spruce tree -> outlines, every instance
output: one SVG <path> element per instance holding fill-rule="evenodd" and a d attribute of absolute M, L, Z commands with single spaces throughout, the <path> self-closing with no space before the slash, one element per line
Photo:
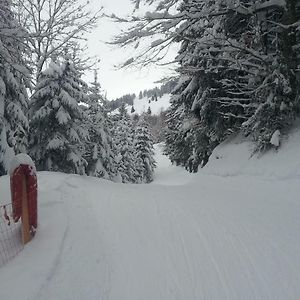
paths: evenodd
<path fill-rule="evenodd" d="M 155 39 L 146 50 L 136 54 L 131 60 L 133 65 L 143 65 L 159 61 L 165 57 L 164 51 L 171 43 L 180 42 L 181 46 L 176 60 L 179 64 L 178 72 L 181 78 L 174 91 L 168 116 L 168 125 L 166 147 L 165 151 L 175 163 L 185 166 L 189 171 L 196 171 L 199 166 L 204 166 L 215 147 L 230 136 L 239 132 L 251 137 L 255 142 L 257 151 L 280 145 L 280 141 L 274 145 L 274 135 L 279 136 L 281 132 L 287 130 L 300 113 L 299 38 L 299 20 L 300 2 L 294 0 L 278 1 L 256 0 L 230 0 L 226 1 L 216 0 L 207 1 L 203 0 L 159 1 L 145 0 L 133 1 L 138 5 L 142 3 L 150 6 L 152 10 L 142 17 L 134 17 L 130 19 L 135 25 L 115 38 L 113 42 L 121 46 L 132 44 L 138 45 L 137 41 L 151 37 Z"/>
<path fill-rule="evenodd" d="M 79 104 L 81 102 L 86 102 L 86 95 L 84 92 L 85 83 L 80 79 L 78 73 L 70 62 L 66 61 L 60 64 L 52 62 L 47 70 L 41 73 L 31 103 L 30 111 L 31 115 L 30 126 L 30 152 L 36 164 L 38 170 L 59 171 L 70 173 L 82 174 L 85 172 L 86 160 L 83 158 L 85 142 L 88 138 L 88 131 L 86 127 L 87 116 Z"/>
<path fill-rule="evenodd" d="M 137 125 L 135 132 L 134 146 L 136 153 L 136 169 L 138 173 L 138 182 L 149 183 L 153 181 L 154 171 L 156 164 L 154 158 L 153 139 L 150 132 L 149 126 L 144 117 L 141 117 Z"/>
<path fill-rule="evenodd" d="M 248 62 L 250 56 L 253 67 L 250 70 L 256 75 L 251 77 L 252 101 L 253 109 L 248 119 L 244 123 L 242 128 L 245 134 L 249 135 L 253 138 L 257 145 L 256 150 L 264 150 L 274 146 L 271 141 L 273 136 L 276 132 L 286 131 L 293 123 L 300 111 L 300 104 L 299 97 L 300 93 L 299 64 L 300 64 L 299 47 L 300 42 L 299 29 L 296 24 L 299 19 L 300 2 L 292 0 L 287 0 L 285 4 L 281 3 L 274 4 L 270 3 L 266 3 L 259 11 L 252 13 L 248 23 L 252 24 L 252 35 L 248 34 L 246 42 L 248 46 L 255 55 L 248 55 Z M 250 5 L 254 6 L 257 2 L 253 0 Z"/>
<path fill-rule="evenodd" d="M 120 181 L 124 183 L 137 183 L 136 159 L 136 155 L 133 142 L 133 126 L 128 114 L 120 115 L 120 119 L 116 123 L 114 131 L 114 139 L 116 158 L 116 163 L 118 175 L 120 177 Z"/>
<path fill-rule="evenodd" d="M 24 60 L 24 55 L 27 51 L 24 40 L 26 32 L 19 25 L 15 16 L 12 11 L 12 4 L 10 0 L 5 0 L 0 2 L 0 176 L 6 173 L 8 169 L 9 162 L 13 155 L 22 152 L 26 152 L 27 145 L 28 125 L 27 113 L 28 103 L 28 99 L 26 89 L 29 85 L 29 81 L 30 73 Z"/>
<path fill-rule="evenodd" d="M 88 123 L 89 136 L 90 138 L 86 143 L 85 159 L 87 160 L 87 175 L 113 180 L 116 176 L 115 164 L 113 150 L 113 143 L 111 135 L 111 128 L 109 127 L 109 123 L 107 119 L 107 115 L 101 103 L 103 103 L 103 97 L 101 94 L 101 89 L 97 77 L 97 72 L 95 71 L 94 81 L 91 86 L 87 100 L 88 107 L 87 112 L 89 116 Z"/>

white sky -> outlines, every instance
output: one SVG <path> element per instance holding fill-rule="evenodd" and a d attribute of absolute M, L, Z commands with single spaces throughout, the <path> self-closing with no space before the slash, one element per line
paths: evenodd
<path fill-rule="evenodd" d="M 134 50 L 132 49 L 120 49 L 115 46 L 105 44 L 105 42 L 110 41 L 112 37 L 120 31 L 120 24 L 117 24 L 107 19 L 100 19 L 98 28 L 90 35 L 88 44 L 91 55 L 96 55 L 102 60 L 99 64 L 99 72 L 98 77 L 103 90 L 107 92 L 107 97 L 110 100 L 128 93 L 137 93 L 141 90 L 151 88 L 157 85 L 154 82 L 171 73 L 169 69 L 155 66 L 144 68 L 141 70 L 132 69 L 116 70 L 115 66 L 126 61 Z M 133 6 L 130 0 L 92 0 L 91 2 L 95 9 L 103 6 L 105 13 L 109 14 L 114 13 L 120 16 L 124 16 L 129 14 L 133 11 Z M 92 77 L 88 79 L 91 81 Z"/>

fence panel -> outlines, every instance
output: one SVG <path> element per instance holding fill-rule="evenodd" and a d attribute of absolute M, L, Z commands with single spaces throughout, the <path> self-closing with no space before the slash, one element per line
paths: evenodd
<path fill-rule="evenodd" d="M 0 205 L 0 267 L 1 267 L 16 256 L 24 247 L 22 242 L 21 223 L 21 219 L 17 222 L 13 221 L 12 208 L 12 203 L 4 205 Z"/>

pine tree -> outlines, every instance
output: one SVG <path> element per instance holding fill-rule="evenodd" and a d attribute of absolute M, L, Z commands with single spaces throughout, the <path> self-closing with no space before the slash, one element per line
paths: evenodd
<path fill-rule="evenodd" d="M 134 147 L 136 152 L 136 169 L 138 172 L 139 182 L 149 183 L 153 180 L 154 170 L 156 166 L 155 159 L 154 161 L 154 156 L 153 139 L 150 132 L 149 125 L 142 116 L 139 122 L 135 131 Z"/>
<path fill-rule="evenodd" d="M 154 41 L 148 47 L 144 54 L 139 53 L 131 59 L 133 65 L 144 65 L 162 60 L 165 49 L 173 42 L 180 42 L 181 46 L 176 61 L 180 65 L 178 69 L 180 80 L 174 91 L 168 116 L 168 131 L 165 151 L 175 163 L 185 166 L 189 170 L 195 172 L 199 166 L 204 166 L 214 148 L 231 135 L 239 132 L 252 137 L 259 151 L 275 146 L 280 145 L 280 141 L 274 145 L 274 134 L 279 137 L 281 132 L 288 129 L 300 112 L 299 39 L 300 2 L 295 0 L 279 1 L 255 0 L 213 0 L 209 1 L 199 0 L 164 1 L 140 0 L 135 2 L 137 6 L 141 3 L 151 6 L 152 10 L 142 17 L 129 18 L 135 25 L 129 30 L 117 36 L 113 42 L 121 46 L 132 44 L 138 45 L 137 41 L 151 37 Z"/>
<path fill-rule="evenodd" d="M 277 34 L 283 30 L 276 23 L 280 24 L 282 15 L 294 15 L 290 12 L 295 10 L 296 3 L 284 13 L 281 4 L 263 3 L 256 1 L 240 1 L 244 6 L 244 11 L 235 6 L 233 2 L 223 3 L 219 1 L 211 1 L 207 3 L 200 1 L 196 3 L 188 0 L 183 2 L 179 10 L 189 16 L 182 28 L 186 28 L 181 32 L 182 40 L 182 45 L 177 58 L 181 65 L 179 71 L 182 79 L 174 93 L 168 122 L 169 126 L 166 151 L 172 160 L 193 171 L 197 169 L 197 165 L 203 166 L 206 162 L 213 149 L 230 135 L 241 130 L 247 135 L 251 135 L 256 143 L 258 151 L 272 146 L 271 140 L 275 131 L 286 128 L 291 124 L 299 110 L 297 75 L 297 55 L 293 54 L 296 44 L 296 38 L 295 34 L 289 49 L 294 63 L 287 64 L 288 59 L 283 50 L 287 44 L 284 40 L 287 36 L 293 38 L 293 32 Z M 192 18 L 193 14 L 200 12 L 204 18 Z M 287 18 L 289 24 L 294 24 L 296 21 L 295 17 Z M 211 16 L 208 21 L 204 21 L 207 15 Z M 287 27 L 291 32 L 293 27 Z"/>
<path fill-rule="evenodd" d="M 282 3 L 262 3 L 262 8 L 258 7 L 259 12 L 254 12 L 249 19 L 252 25 L 252 35 L 248 34 L 247 46 L 251 49 L 251 53 L 255 53 L 256 57 L 251 56 L 252 71 L 256 76 L 252 76 L 252 101 L 253 109 L 248 119 L 244 123 L 242 128 L 245 134 L 249 135 L 253 138 L 257 145 L 256 149 L 261 151 L 274 146 L 271 141 L 274 133 L 286 130 L 291 126 L 300 111 L 300 104 L 299 100 L 300 88 L 299 70 L 297 66 L 300 64 L 299 47 L 300 42 L 299 29 L 296 24 L 299 19 L 300 2 L 292 0 L 287 0 L 286 4 Z M 254 0 L 252 0 L 252 7 L 256 4 Z"/>
<path fill-rule="evenodd" d="M 179 71 L 182 76 L 173 92 L 174 95 L 171 101 L 171 107 L 168 113 L 168 118 L 167 123 L 169 128 L 167 132 L 165 153 L 169 155 L 171 160 L 177 164 L 185 167 L 191 172 L 197 171 L 199 165 L 203 166 L 207 161 L 210 154 L 215 146 L 224 139 L 236 124 L 226 117 L 226 108 L 222 108 L 221 98 L 229 97 L 220 84 L 222 79 L 228 72 L 224 65 L 224 60 L 219 56 L 222 56 L 220 40 L 222 41 L 224 34 L 221 24 L 222 16 L 215 16 L 206 21 L 206 16 L 212 14 L 217 5 L 217 1 L 212 1 L 208 3 L 200 1 L 196 4 L 192 1 L 188 0 L 183 2 L 179 9 L 181 13 L 192 15 L 197 14 L 200 10 L 203 17 L 197 18 L 192 17 L 185 22 L 183 28 L 187 28 L 181 34 L 182 44 L 177 59 L 180 63 Z"/>
<path fill-rule="evenodd" d="M 86 127 L 87 116 L 79 105 L 80 102 L 86 102 L 86 95 L 83 90 L 85 83 L 80 79 L 78 74 L 73 65 L 67 61 L 60 64 L 52 62 L 47 70 L 41 73 L 32 100 L 30 110 L 31 115 L 30 126 L 30 152 L 36 163 L 38 170 L 60 171 L 68 173 L 84 174 L 86 163 L 85 159 L 83 158 L 85 142 L 88 138 L 88 131 Z"/>
<path fill-rule="evenodd" d="M 125 103 L 122 103 L 118 110 L 119 114 L 118 114 L 121 120 L 123 117 L 127 117 L 128 116 L 127 112 L 126 105 Z"/>
<path fill-rule="evenodd" d="M 114 131 L 114 139 L 116 158 L 117 171 L 121 182 L 126 183 L 135 183 L 137 182 L 136 161 L 135 151 L 133 141 L 133 127 L 130 119 L 127 115 L 123 115 L 117 122 Z"/>
<path fill-rule="evenodd" d="M 0 176 L 6 173 L 8 169 L 9 162 L 13 155 L 21 152 L 25 152 L 27 147 L 28 123 L 27 115 L 28 99 L 26 89 L 29 85 L 29 80 L 30 74 L 23 56 L 27 52 L 24 41 L 25 34 L 24 30 L 20 27 L 12 11 L 12 4 L 10 0 L 5 0 L 0 2 Z"/>
<path fill-rule="evenodd" d="M 100 103 L 103 103 L 103 98 L 101 94 L 100 85 L 97 78 L 97 71 L 95 71 L 94 81 L 91 86 L 87 101 L 88 106 L 87 112 L 89 116 L 88 123 L 89 135 L 90 139 L 86 143 L 86 152 L 84 156 L 88 163 L 86 171 L 88 175 L 113 180 L 116 176 L 115 163 L 114 159 L 112 139 L 108 120 L 104 109 Z"/>

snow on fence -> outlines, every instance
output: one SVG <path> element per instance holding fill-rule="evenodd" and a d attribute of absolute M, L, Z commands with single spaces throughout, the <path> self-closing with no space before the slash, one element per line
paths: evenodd
<path fill-rule="evenodd" d="M 24 154 L 19 154 L 11 161 L 10 175 L 11 195 L 12 203 L 4 205 L 0 205 L 0 267 L 16 256 L 23 248 L 23 245 L 29 242 L 34 235 L 37 227 L 37 180 L 35 167 L 30 157 Z"/>
<path fill-rule="evenodd" d="M 0 205 L 0 268 L 6 263 L 12 259 L 22 250 L 24 246 L 22 241 L 21 228 L 21 223 L 20 218 L 16 223 L 14 219 L 13 220 L 12 204 Z"/>

